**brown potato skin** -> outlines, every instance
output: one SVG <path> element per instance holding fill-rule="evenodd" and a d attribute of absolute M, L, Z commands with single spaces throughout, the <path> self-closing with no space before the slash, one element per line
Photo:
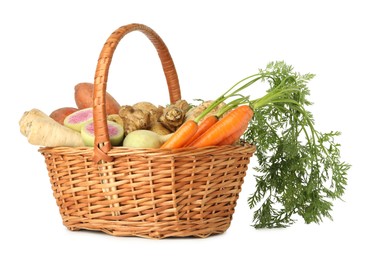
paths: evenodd
<path fill-rule="evenodd" d="M 59 108 L 53 111 L 49 116 L 60 124 L 63 125 L 64 125 L 64 121 L 65 117 L 66 117 L 72 113 L 78 110 L 77 108 L 71 107 L 61 107 L 63 108 Z"/>
<path fill-rule="evenodd" d="M 78 108 L 78 109 L 82 109 L 86 108 L 93 107 L 93 98 L 94 84 L 90 83 L 80 83 L 75 86 L 75 101 Z M 107 92 L 106 93 L 106 113 L 109 115 L 114 114 L 118 114 L 120 108 L 120 104 Z"/>

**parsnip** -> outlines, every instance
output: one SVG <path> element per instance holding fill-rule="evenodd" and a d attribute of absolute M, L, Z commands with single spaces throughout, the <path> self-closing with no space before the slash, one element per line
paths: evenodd
<path fill-rule="evenodd" d="M 32 110 L 25 112 L 19 122 L 20 130 L 23 135 L 27 137 L 28 142 L 34 145 L 43 146 L 53 147 L 62 146 L 66 146 L 75 147 L 84 146 L 84 144 L 80 133 L 69 128 L 61 125 L 47 115 L 41 111 L 37 109 L 32 109 Z"/>
<path fill-rule="evenodd" d="M 36 119 L 42 118 L 46 118 L 49 116 L 46 114 L 38 109 L 32 109 L 32 110 L 24 112 L 24 113 L 19 122 L 20 129 L 21 133 L 25 136 L 27 136 L 26 132 L 28 127 L 29 123 Z"/>

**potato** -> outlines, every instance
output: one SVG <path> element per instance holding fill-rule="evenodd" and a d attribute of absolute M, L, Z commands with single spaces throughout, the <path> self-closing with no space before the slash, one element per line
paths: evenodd
<path fill-rule="evenodd" d="M 93 102 L 94 84 L 90 83 L 80 83 L 75 86 L 75 100 L 76 104 L 79 109 L 85 109 L 83 108 L 93 107 Z M 119 103 L 107 92 L 106 93 L 106 111 L 108 115 L 114 114 L 118 114 L 120 107 L 121 107 Z"/>

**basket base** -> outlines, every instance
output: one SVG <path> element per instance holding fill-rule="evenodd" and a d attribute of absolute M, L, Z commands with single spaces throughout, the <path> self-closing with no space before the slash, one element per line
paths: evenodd
<path fill-rule="evenodd" d="M 145 223 L 141 222 L 139 226 L 137 222 L 131 223 L 120 223 L 120 225 L 114 221 L 97 221 L 97 223 L 82 223 L 70 225 L 64 223 L 68 230 L 73 231 L 78 231 L 83 230 L 103 232 L 109 235 L 121 237 L 138 237 L 156 239 L 183 237 L 188 237 L 205 238 L 210 236 L 224 233 L 229 227 L 231 222 L 230 219 L 222 219 L 224 218 L 216 219 L 215 218 L 209 221 L 195 221 L 183 223 L 179 221 L 175 223 L 170 222 L 162 223 Z"/>

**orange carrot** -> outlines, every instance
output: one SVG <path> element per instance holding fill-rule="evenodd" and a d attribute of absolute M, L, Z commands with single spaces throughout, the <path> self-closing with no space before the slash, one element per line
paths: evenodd
<path fill-rule="evenodd" d="M 223 140 L 227 137 L 232 134 L 236 131 L 242 128 L 242 126 L 249 122 L 253 115 L 253 110 L 247 105 L 241 105 L 228 113 L 225 116 L 212 126 L 203 134 L 192 143 L 191 147 L 201 147 L 208 146 L 217 145 Z"/>
<path fill-rule="evenodd" d="M 173 134 L 161 147 L 162 148 L 169 149 L 173 149 L 183 147 L 186 142 L 196 133 L 198 128 L 198 124 L 193 120 L 188 120 L 179 127 Z"/>
<path fill-rule="evenodd" d="M 231 145 L 238 141 L 242 135 L 243 135 L 246 130 L 248 126 L 248 122 L 242 126 L 242 127 L 227 137 L 220 142 L 219 141 L 218 146 L 223 145 Z"/>
<path fill-rule="evenodd" d="M 197 132 L 192 136 L 184 146 L 184 147 L 191 146 L 189 145 L 205 132 L 213 125 L 217 122 L 218 122 L 218 117 L 214 115 L 211 115 L 206 118 L 199 124 Z"/>

